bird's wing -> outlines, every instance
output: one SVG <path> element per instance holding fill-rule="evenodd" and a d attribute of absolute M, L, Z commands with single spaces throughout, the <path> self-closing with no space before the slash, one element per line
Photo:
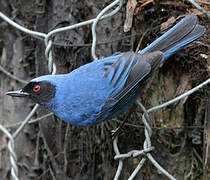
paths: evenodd
<path fill-rule="evenodd" d="M 104 76 L 106 78 L 113 90 L 109 96 L 109 98 L 115 98 L 116 95 L 123 89 L 124 85 L 125 85 L 130 73 L 131 73 L 134 68 L 138 63 L 137 63 L 139 60 L 137 54 L 136 54 L 132 52 L 128 52 L 123 55 L 116 61 L 112 64 L 110 68 L 105 71 Z M 144 68 L 142 72 L 142 70 L 139 71 L 139 76 L 141 76 L 146 73 Z M 148 73 L 150 70 L 149 68 Z M 143 62 L 138 62 L 141 63 Z"/>
<path fill-rule="evenodd" d="M 148 75 L 155 69 L 154 66 L 158 66 L 161 61 L 162 57 L 163 54 L 158 51 L 143 56 L 139 54 L 137 54 L 133 52 L 128 52 L 123 55 L 114 63 L 111 66 L 105 73 L 104 76 L 108 81 L 113 88 L 113 89 L 106 101 L 103 110 L 104 108 L 104 111 L 110 110 L 113 115 L 120 107 L 121 109 L 121 105 L 125 104 L 130 100 L 129 97 L 136 93 L 137 87 L 141 86 L 139 83 L 145 84 L 143 82 L 147 79 Z M 145 56 L 147 59 L 143 58 Z"/>

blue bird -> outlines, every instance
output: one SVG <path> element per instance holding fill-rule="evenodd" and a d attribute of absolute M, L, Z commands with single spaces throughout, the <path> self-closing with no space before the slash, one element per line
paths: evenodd
<path fill-rule="evenodd" d="M 18 91 L 7 92 L 7 95 L 18 97 L 29 97 L 36 102 L 44 106 L 55 113 L 56 116 L 65 121 L 74 125 L 84 126 L 99 123 L 105 120 L 115 117 L 125 111 L 134 103 L 136 98 L 141 95 L 141 91 L 148 79 L 159 66 L 170 56 L 188 44 L 200 37 L 205 32 L 205 28 L 198 24 L 197 16 L 193 15 L 189 15 L 184 18 L 177 24 L 147 47 L 137 53 L 131 52 L 122 53 L 104 58 L 82 66 L 67 74 L 55 75 L 46 75 L 33 79 L 22 89 Z"/>

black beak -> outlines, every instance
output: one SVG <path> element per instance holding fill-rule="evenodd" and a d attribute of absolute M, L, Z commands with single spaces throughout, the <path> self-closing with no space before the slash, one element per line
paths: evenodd
<path fill-rule="evenodd" d="M 29 96 L 29 94 L 25 92 L 21 91 L 23 90 L 20 90 L 16 91 L 11 91 L 6 93 L 6 95 L 12 96 L 15 97 L 25 97 Z"/>

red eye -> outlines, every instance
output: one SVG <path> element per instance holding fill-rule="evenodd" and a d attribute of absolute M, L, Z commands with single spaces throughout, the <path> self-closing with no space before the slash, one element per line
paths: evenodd
<path fill-rule="evenodd" d="M 39 85 L 35 85 L 33 89 L 36 93 L 37 92 L 40 90 L 40 86 Z"/>

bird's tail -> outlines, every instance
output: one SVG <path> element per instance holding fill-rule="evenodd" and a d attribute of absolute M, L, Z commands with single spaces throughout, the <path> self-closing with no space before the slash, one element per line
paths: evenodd
<path fill-rule="evenodd" d="M 189 15 L 182 19 L 182 20 L 169 30 L 148 46 L 139 52 L 141 54 L 145 54 L 151 52 L 158 51 L 162 51 L 164 55 L 162 60 L 166 60 L 166 59 L 177 51 L 193 41 L 199 38 L 205 31 L 205 27 L 198 24 L 198 19 L 196 15 Z"/>

